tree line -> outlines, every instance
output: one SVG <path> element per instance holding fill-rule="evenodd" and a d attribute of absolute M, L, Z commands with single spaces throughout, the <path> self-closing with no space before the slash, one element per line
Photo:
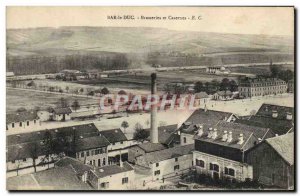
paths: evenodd
<path fill-rule="evenodd" d="M 95 55 L 78 55 L 52 56 L 32 56 L 24 58 L 12 57 L 13 56 L 8 57 L 6 63 L 7 67 L 7 71 L 13 72 L 17 75 L 43 74 L 52 73 L 56 73 L 64 69 L 73 69 L 77 70 L 94 69 L 106 70 L 123 69 L 127 69 L 130 63 L 128 59 L 126 54 L 117 53 L 119 54 L 103 55 L 104 56 Z"/>

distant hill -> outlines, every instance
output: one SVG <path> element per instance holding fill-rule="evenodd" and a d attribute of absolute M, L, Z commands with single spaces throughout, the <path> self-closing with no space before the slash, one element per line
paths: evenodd
<path fill-rule="evenodd" d="M 252 52 L 289 53 L 293 53 L 293 38 L 289 37 L 279 36 L 251 35 L 210 33 L 202 32 L 178 31 L 161 28 L 152 28 L 144 27 L 140 28 L 128 27 L 62 27 L 58 28 L 42 28 L 20 29 L 7 29 L 7 42 L 8 56 L 15 56 L 22 57 L 30 55 L 59 55 L 80 52 L 84 53 L 97 52 L 137 53 L 162 52 L 178 52 L 188 54 L 208 54 L 240 52 Z"/>

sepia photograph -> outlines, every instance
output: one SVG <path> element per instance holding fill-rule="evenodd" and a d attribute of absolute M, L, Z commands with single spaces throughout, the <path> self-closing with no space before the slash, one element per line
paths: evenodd
<path fill-rule="evenodd" d="M 295 56 L 295 8 L 291 6 L 248 7 L 154 6 L 144 7 L 112 6 L 6 6 L 6 145 L 6 190 L 11 191 L 158 191 L 162 192 L 241 191 L 295 191 L 296 187 L 295 110 L 296 79 Z"/>

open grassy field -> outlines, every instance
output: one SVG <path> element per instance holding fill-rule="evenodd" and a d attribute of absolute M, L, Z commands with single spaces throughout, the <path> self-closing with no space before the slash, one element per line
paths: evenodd
<path fill-rule="evenodd" d="M 94 99 L 77 97 L 63 95 L 53 94 L 41 92 L 35 92 L 23 90 L 10 89 L 6 89 L 6 112 L 8 113 L 16 111 L 18 108 L 23 107 L 27 109 L 32 109 L 36 106 L 43 108 L 45 108 L 50 107 L 48 106 L 54 107 L 61 97 L 63 97 L 67 99 L 69 104 L 71 104 L 74 100 L 78 100 L 81 105 L 90 104 L 96 104 L 97 100 Z"/>

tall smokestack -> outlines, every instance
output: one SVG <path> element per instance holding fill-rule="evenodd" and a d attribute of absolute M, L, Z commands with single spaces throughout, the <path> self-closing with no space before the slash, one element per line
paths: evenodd
<path fill-rule="evenodd" d="M 157 107 L 156 105 L 152 105 L 151 108 L 151 130 L 150 134 L 151 142 L 154 143 L 158 143 L 158 134 L 157 117 Z M 151 95 L 155 95 L 157 93 L 156 78 L 156 73 L 152 73 L 151 76 Z"/>

